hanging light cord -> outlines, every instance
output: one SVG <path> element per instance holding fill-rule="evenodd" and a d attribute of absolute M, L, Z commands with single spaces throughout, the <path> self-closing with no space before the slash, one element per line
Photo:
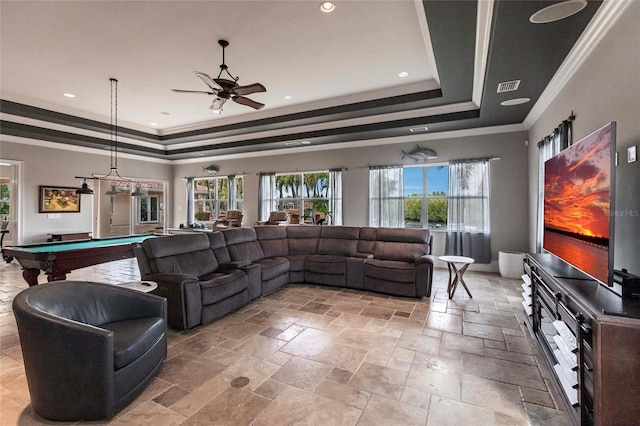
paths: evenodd
<path fill-rule="evenodd" d="M 117 158 L 118 144 L 117 140 L 118 134 L 118 124 L 117 120 L 118 112 L 118 80 L 114 78 L 110 78 L 111 86 L 110 110 L 111 114 L 110 133 L 111 138 L 110 153 L 110 171 L 105 177 L 109 177 L 113 172 L 118 178 L 123 179 L 119 174 L 118 169 Z"/>

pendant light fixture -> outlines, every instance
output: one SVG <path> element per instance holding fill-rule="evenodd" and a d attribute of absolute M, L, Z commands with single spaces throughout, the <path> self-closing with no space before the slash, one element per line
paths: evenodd
<path fill-rule="evenodd" d="M 107 180 L 112 179 L 126 181 L 126 179 L 122 178 L 118 171 L 118 125 L 117 121 L 118 111 L 118 80 L 114 78 L 110 78 L 110 113 L 111 117 L 110 126 L 110 168 L 109 173 L 103 176 L 85 177 L 76 176 L 76 178 L 82 178 L 83 182 L 82 187 L 77 190 L 75 194 L 93 194 L 94 192 L 86 183 L 87 179 Z M 116 196 L 121 194 L 113 180 L 112 181 L 110 190 L 106 191 L 104 195 Z"/>

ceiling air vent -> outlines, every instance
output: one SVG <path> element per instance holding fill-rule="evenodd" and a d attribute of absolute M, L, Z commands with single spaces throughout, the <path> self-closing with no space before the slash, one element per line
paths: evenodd
<path fill-rule="evenodd" d="M 501 93 L 513 91 L 517 90 L 521 81 L 522 80 L 514 80 L 512 81 L 502 82 L 498 84 L 497 93 Z"/>

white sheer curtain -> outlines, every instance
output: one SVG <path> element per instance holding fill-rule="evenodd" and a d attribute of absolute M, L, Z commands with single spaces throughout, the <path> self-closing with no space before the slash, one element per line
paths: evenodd
<path fill-rule="evenodd" d="M 564 121 L 556 128 L 552 134 L 546 137 L 538 143 L 539 151 L 538 189 L 537 212 L 536 241 L 536 252 L 542 252 L 543 237 L 544 189 L 544 165 L 547 160 L 566 148 L 572 143 L 572 126 L 571 122 L 572 118 Z"/>
<path fill-rule="evenodd" d="M 260 173 L 259 178 L 259 211 L 260 215 L 259 220 L 264 221 L 268 219 L 270 212 L 278 210 L 278 200 L 275 183 L 275 173 Z"/>
<path fill-rule="evenodd" d="M 371 167 L 369 171 L 369 226 L 386 227 L 404 227 L 404 209 L 403 186 L 403 171 L 402 167 L 394 166 L 388 167 Z"/>
<path fill-rule="evenodd" d="M 329 202 L 329 209 L 331 220 L 327 223 L 330 225 L 336 225 L 340 226 L 343 224 L 342 211 L 342 169 L 333 169 L 329 171 L 330 188 L 328 192 Z"/>
<path fill-rule="evenodd" d="M 452 161 L 449 165 L 449 187 L 447 237 L 445 253 L 449 255 L 467 256 L 473 258 L 478 263 L 491 263 L 490 232 L 490 210 L 489 159 L 470 160 Z"/>

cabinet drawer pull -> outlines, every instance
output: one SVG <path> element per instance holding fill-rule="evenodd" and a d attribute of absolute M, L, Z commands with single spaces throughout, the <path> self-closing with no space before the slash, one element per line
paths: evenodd
<path fill-rule="evenodd" d="M 593 372 L 593 368 L 588 365 L 588 364 L 583 362 L 583 366 L 585 370 L 585 371 L 589 372 Z"/>

